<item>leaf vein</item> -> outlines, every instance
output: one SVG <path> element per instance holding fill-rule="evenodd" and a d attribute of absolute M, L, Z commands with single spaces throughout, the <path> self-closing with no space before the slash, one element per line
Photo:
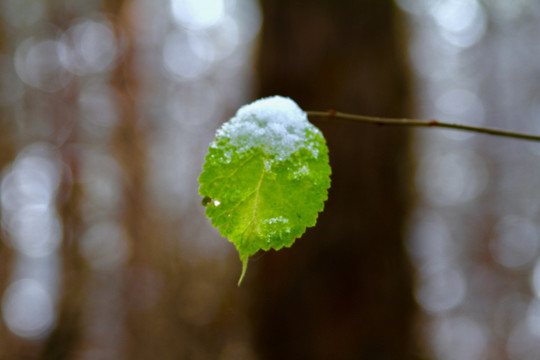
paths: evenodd
<path fill-rule="evenodd" d="M 255 193 L 255 198 L 253 204 L 253 214 L 251 219 L 248 223 L 244 230 L 241 232 L 242 236 L 243 237 L 245 233 L 253 224 L 256 220 L 260 190 L 264 178 L 266 174 L 266 168 L 263 168 L 263 170 L 260 177 L 256 188 L 253 193 Z"/>
<path fill-rule="evenodd" d="M 257 155 L 258 154 L 254 153 L 236 167 L 231 173 L 226 175 L 214 177 L 213 179 L 214 181 L 219 179 L 230 178 L 234 176 L 239 171 Z"/>

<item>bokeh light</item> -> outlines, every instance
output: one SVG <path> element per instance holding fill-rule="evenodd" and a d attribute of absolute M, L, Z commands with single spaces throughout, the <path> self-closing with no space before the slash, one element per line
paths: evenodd
<path fill-rule="evenodd" d="M 449 316 L 451 317 L 437 319 L 434 324 L 430 334 L 431 340 L 436 350 L 436 357 L 442 359 L 450 359 L 454 360 L 463 359 L 478 360 L 486 358 L 486 349 L 487 345 L 486 330 L 477 322 L 470 318 L 462 316 Z"/>
<path fill-rule="evenodd" d="M 435 205 L 455 205 L 469 201 L 479 196 L 484 189 L 487 183 L 488 175 L 487 170 L 481 159 L 471 153 L 463 151 L 455 151 L 446 153 L 427 153 L 424 155 L 417 174 L 417 186 L 421 190 L 427 201 Z"/>
<path fill-rule="evenodd" d="M 129 244 L 124 229 L 115 222 L 102 221 L 95 224 L 88 228 L 85 233 L 81 236 L 80 243 L 80 250 L 83 256 L 95 271 L 105 272 L 118 271 L 124 264 L 129 257 Z"/>
<path fill-rule="evenodd" d="M 194 79 L 202 76 L 210 69 L 213 59 L 213 50 L 211 46 L 205 38 L 197 35 L 189 34 L 183 31 L 178 30 L 167 35 L 163 49 L 163 59 L 165 68 L 173 74 L 184 80 Z"/>
<path fill-rule="evenodd" d="M 495 226 L 493 239 L 491 240 L 490 247 L 492 254 L 496 261 L 502 265 L 510 268 L 514 268 L 526 265 L 535 259 L 538 254 L 540 236 L 537 225 L 528 219 L 521 218 L 509 215 L 502 218 Z"/>
<path fill-rule="evenodd" d="M 101 18 L 97 21 L 86 19 L 76 23 L 69 28 L 62 37 L 62 43 L 64 46 L 60 48 L 60 59 L 65 67 L 77 75 L 81 75 L 106 71 L 111 69 L 118 54 L 121 50 L 116 42 L 114 31 L 110 23 L 105 18 Z"/>
<path fill-rule="evenodd" d="M 445 0 L 434 2 L 433 6 L 430 10 L 430 14 L 434 19 L 439 27 L 443 39 L 444 39 L 454 46 L 459 47 L 467 47 L 473 45 L 480 40 L 486 29 L 486 19 L 481 5 L 475 0 Z"/>
<path fill-rule="evenodd" d="M 66 52 L 65 45 L 55 40 L 48 39 L 40 41 L 30 38 L 20 44 L 15 54 L 15 67 L 18 75 L 26 84 L 44 91 L 53 92 L 57 91 L 65 87 L 71 78 L 70 74 L 61 61 L 61 54 Z"/>
<path fill-rule="evenodd" d="M 172 14 L 175 20 L 180 25 L 193 30 L 198 30 L 210 27 L 215 25 L 221 21 L 225 13 L 225 5 L 224 0 L 171 0 L 171 4 Z"/>
<path fill-rule="evenodd" d="M 22 337 L 29 338 L 38 338 L 44 336 L 47 331 L 51 329 L 54 322 L 54 312 L 50 294 L 43 288 L 39 282 L 29 279 L 21 279 L 11 284 L 6 290 L 2 298 L 2 312 L 6 324 L 13 333 Z"/>

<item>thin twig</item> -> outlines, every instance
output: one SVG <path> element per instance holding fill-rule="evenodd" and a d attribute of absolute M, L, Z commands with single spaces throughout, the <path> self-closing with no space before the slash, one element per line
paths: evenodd
<path fill-rule="evenodd" d="M 420 127 L 445 128 L 469 132 L 488 134 L 496 136 L 532 141 L 540 142 L 540 136 L 524 133 L 520 133 L 484 127 L 479 127 L 457 124 L 447 123 L 434 120 L 424 121 L 426 120 L 408 119 L 386 118 L 358 115 L 338 112 L 332 110 L 328 111 L 306 111 L 308 117 L 324 117 L 344 119 L 363 123 L 367 123 L 382 126 L 397 126 Z"/>

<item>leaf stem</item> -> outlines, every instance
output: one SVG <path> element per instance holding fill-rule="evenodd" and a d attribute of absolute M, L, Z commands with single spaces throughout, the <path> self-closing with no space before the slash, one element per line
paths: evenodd
<path fill-rule="evenodd" d="M 240 277 L 238 281 L 237 286 L 240 286 L 245 275 L 247 270 L 249 258 L 248 256 L 241 256 L 242 266 L 242 271 Z"/>
<path fill-rule="evenodd" d="M 484 127 L 480 127 L 457 124 L 441 122 L 436 120 L 423 120 L 399 118 L 387 118 L 359 115 L 338 112 L 333 110 L 328 111 L 306 111 L 307 117 L 323 117 L 344 119 L 362 123 L 367 123 L 382 126 L 395 126 L 418 127 L 445 128 L 469 132 L 480 133 L 503 137 L 540 142 L 540 136 L 503 130 Z"/>

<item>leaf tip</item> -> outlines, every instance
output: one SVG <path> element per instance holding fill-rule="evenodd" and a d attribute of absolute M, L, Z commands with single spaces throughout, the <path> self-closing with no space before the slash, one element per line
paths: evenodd
<path fill-rule="evenodd" d="M 242 271 L 239 279 L 237 285 L 240 286 L 242 282 L 246 273 L 248 264 L 248 258 L 247 256 L 241 258 L 242 264 Z"/>

